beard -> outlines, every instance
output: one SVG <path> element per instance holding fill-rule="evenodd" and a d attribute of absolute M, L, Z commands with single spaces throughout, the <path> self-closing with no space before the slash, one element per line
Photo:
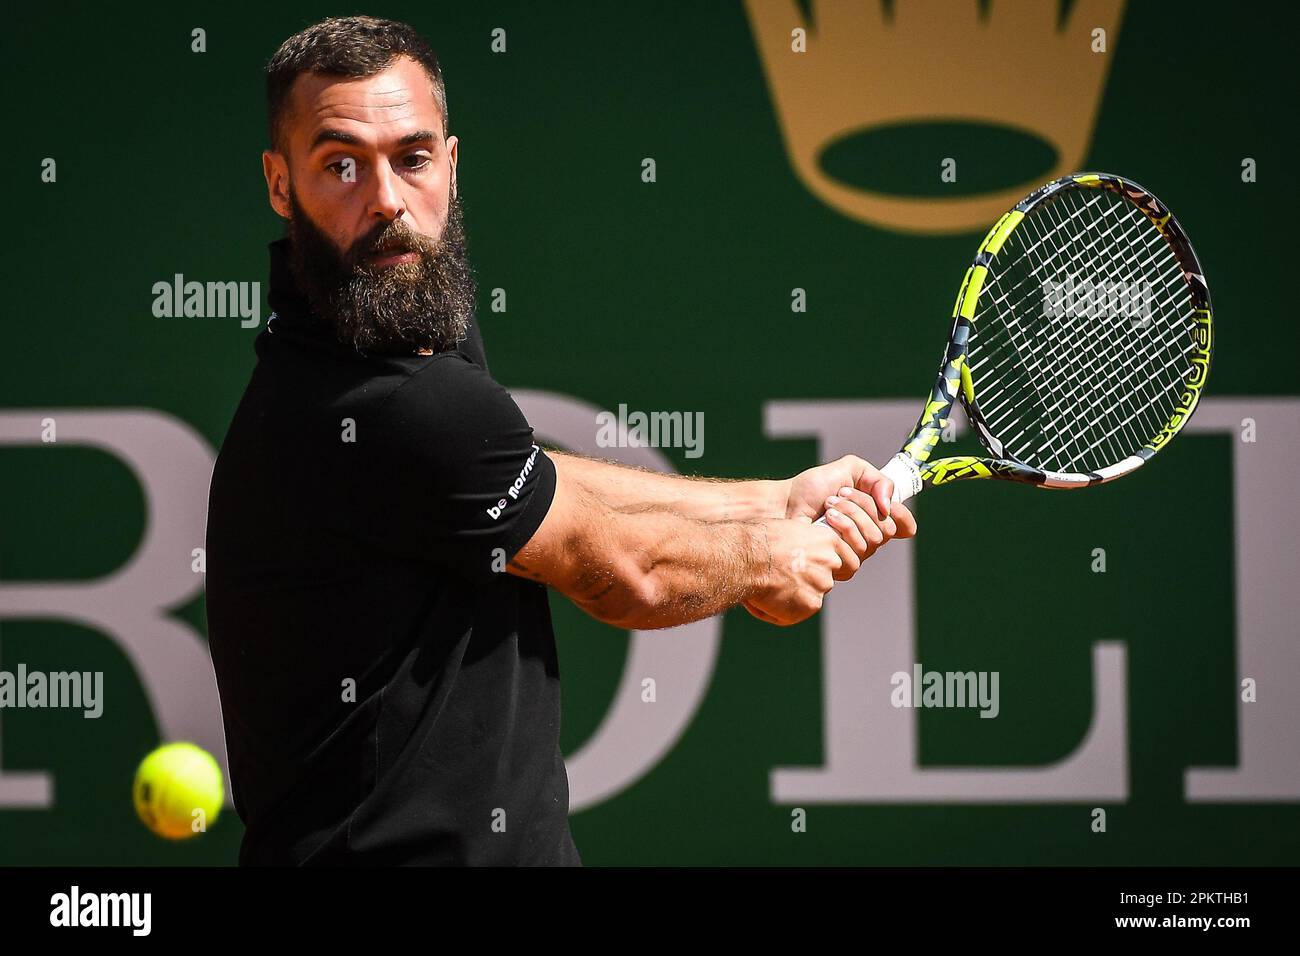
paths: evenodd
<path fill-rule="evenodd" d="M 290 263 L 295 279 L 317 316 L 331 328 L 339 341 L 363 353 L 413 354 L 425 349 L 435 354 L 454 348 L 466 335 L 475 304 L 476 286 L 467 258 L 461 203 L 454 194 L 449 201 L 447 221 L 441 237 L 436 240 L 416 232 L 399 219 L 379 224 L 341 253 L 328 236 L 306 215 L 290 188 L 291 218 L 285 226 L 290 243 Z M 412 252 L 418 254 L 418 261 L 379 268 L 369 265 L 368 258 L 380 253 Z"/>

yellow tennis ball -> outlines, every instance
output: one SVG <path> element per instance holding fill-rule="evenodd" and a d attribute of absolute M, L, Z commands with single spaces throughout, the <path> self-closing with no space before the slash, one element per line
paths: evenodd
<path fill-rule="evenodd" d="M 133 789 L 134 804 L 140 819 L 156 834 L 172 840 L 186 839 L 204 831 L 217 819 L 224 800 L 224 791 L 222 773 L 215 759 L 206 751 L 191 743 L 178 742 L 161 746 L 144 758 L 136 772 Z"/>

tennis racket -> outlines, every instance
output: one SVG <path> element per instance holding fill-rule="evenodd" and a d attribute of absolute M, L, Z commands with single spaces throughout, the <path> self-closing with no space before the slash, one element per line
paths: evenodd
<path fill-rule="evenodd" d="M 1212 352 L 1212 311 L 1206 279 L 1186 234 L 1171 212 L 1143 186 L 1115 175 L 1088 172 L 1058 179 L 1033 192 L 995 223 L 979 247 L 955 300 L 951 335 L 929 400 L 902 448 L 881 470 L 894 482 L 894 500 L 905 501 L 929 487 L 967 479 L 1000 479 L 1065 490 L 1110 482 L 1139 468 L 1163 449 L 1191 418 L 1207 379 Z M 932 457 L 958 399 L 988 457 Z"/>

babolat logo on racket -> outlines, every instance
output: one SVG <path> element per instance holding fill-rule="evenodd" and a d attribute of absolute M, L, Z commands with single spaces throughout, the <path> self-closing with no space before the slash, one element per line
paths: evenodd
<path fill-rule="evenodd" d="M 1212 321 L 1209 309 L 1200 309 L 1195 312 L 1195 347 L 1190 360 L 1190 368 L 1184 384 L 1184 390 L 1164 429 L 1149 443 L 1150 450 L 1157 451 L 1180 430 L 1195 409 L 1208 374 L 1212 345 Z"/>

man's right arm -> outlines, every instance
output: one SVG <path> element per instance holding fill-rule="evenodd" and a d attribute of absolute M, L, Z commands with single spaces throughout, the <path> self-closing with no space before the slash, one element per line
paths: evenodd
<path fill-rule="evenodd" d="M 501 553 L 513 556 L 505 570 L 552 586 L 596 618 L 618 626 L 641 629 L 669 627 L 712 616 L 740 603 L 767 622 L 793 624 L 814 614 L 836 580 L 848 580 L 880 538 L 865 491 L 842 503 L 833 527 L 814 525 L 807 514 L 787 519 L 774 490 L 790 490 L 781 483 L 731 483 L 723 494 L 708 480 L 674 482 L 666 495 L 662 483 L 632 470 L 607 473 L 617 466 L 542 452 L 529 425 L 508 392 L 460 353 L 445 353 L 402 383 L 359 429 L 366 455 L 357 461 L 359 488 L 349 527 L 375 546 L 406 556 L 433 560 L 473 580 L 498 573 Z"/>
<path fill-rule="evenodd" d="M 815 614 L 837 578 L 846 579 L 859 567 L 860 559 L 836 531 L 799 519 L 710 520 L 684 515 L 658 504 L 611 504 L 556 458 L 556 491 L 544 521 L 507 567 L 511 573 L 553 586 L 594 618 L 616 626 L 641 629 L 670 627 L 713 616 L 741 602 L 757 607 L 775 624 L 793 624 Z"/>

